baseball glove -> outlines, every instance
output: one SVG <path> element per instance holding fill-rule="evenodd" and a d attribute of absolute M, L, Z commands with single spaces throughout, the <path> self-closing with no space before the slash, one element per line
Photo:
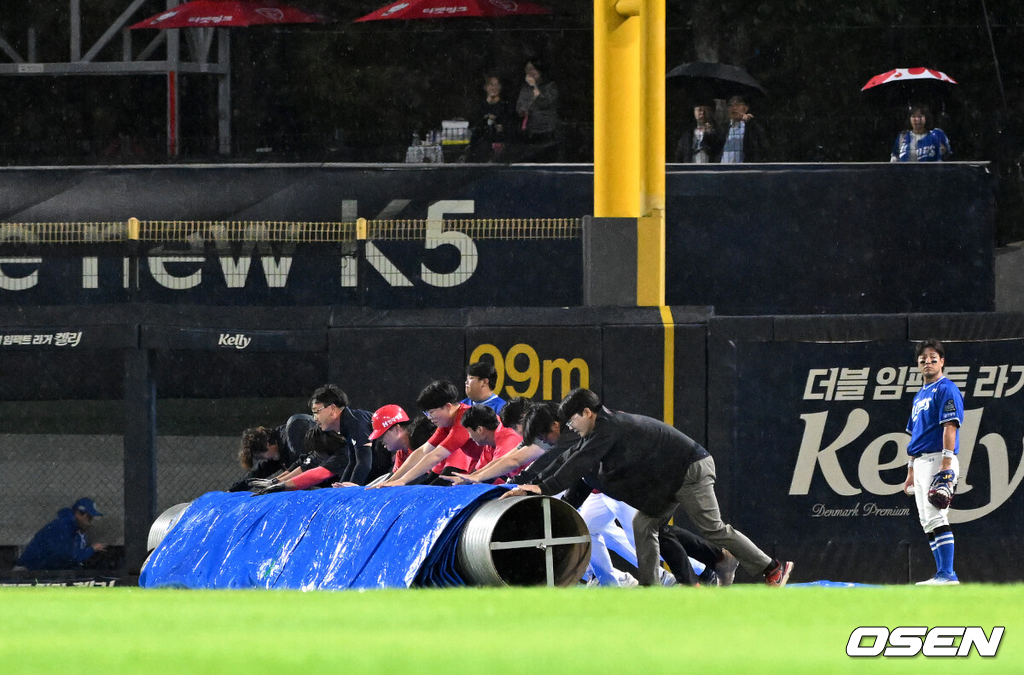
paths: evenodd
<path fill-rule="evenodd" d="M 943 510 L 950 506 L 955 488 L 955 476 L 953 470 L 944 470 L 939 472 L 934 476 L 928 492 L 928 501 L 938 509 Z"/>

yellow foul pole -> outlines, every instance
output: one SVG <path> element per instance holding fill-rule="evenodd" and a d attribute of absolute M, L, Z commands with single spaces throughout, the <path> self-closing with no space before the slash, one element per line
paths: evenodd
<path fill-rule="evenodd" d="M 637 222 L 637 306 L 664 306 L 665 235 L 665 0 L 595 0 L 594 53 L 595 83 L 595 130 L 594 153 L 595 197 L 594 216 L 600 218 L 635 218 Z"/>
<path fill-rule="evenodd" d="M 659 306 L 664 329 L 663 418 L 669 425 L 674 423 L 674 348 L 675 337 L 673 316 L 665 303 L 665 62 L 666 19 L 665 0 L 594 0 L 595 137 L 594 142 L 594 218 L 624 219 L 627 227 L 636 222 L 636 306 Z"/>

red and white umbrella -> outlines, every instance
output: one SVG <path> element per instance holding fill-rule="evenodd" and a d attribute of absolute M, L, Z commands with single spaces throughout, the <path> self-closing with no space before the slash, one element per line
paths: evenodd
<path fill-rule="evenodd" d="M 496 17 L 551 14 L 551 9 L 523 0 L 398 0 L 354 21 L 357 22 L 392 20 L 432 19 L 462 17 Z"/>
<path fill-rule="evenodd" d="M 874 76 L 862 87 L 862 91 L 881 85 L 890 83 L 914 80 L 934 80 L 944 82 L 951 84 L 958 84 L 955 80 L 941 71 L 922 67 L 915 68 L 904 68 L 896 69 Z"/>
<path fill-rule="evenodd" d="M 193 0 L 139 22 L 128 28 L 133 29 L 174 29 L 198 27 L 245 27 L 259 25 L 318 23 L 328 21 L 325 17 L 315 14 L 272 0 Z"/>

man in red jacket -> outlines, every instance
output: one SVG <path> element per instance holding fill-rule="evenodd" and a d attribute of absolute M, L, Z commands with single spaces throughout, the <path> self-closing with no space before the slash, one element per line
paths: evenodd
<path fill-rule="evenodd" d="M 417 399 L 417 404 L 424 413 L 438 427 L 430 439 L 414 451 L 403 465 L 389 480 L 376 487 L 392 487 L 416 483 L 436 483 L 440 485 L 449 484 L 437 477 L 457 472 L 470 473 L 481 457 L 483 448 L 471 438 L 468 430 L 461 423 L 463 415 L 470 409 L 469 405 L 460 403 L 460 393 L 453 383 L 445 381 L 435 381 L 423 389 Z"/>
<path fill-rule="evenodd" d="M 499 459 L 519 447 L 523 441 L 523 437 L 513 429 L 504 426 L 493 409 L 479 403 L 462 415 L 461 423 L 468 431 L 471 439 L 483 448 L 481 455 L 471 469 L 477 471 L 494 460 Z"/>

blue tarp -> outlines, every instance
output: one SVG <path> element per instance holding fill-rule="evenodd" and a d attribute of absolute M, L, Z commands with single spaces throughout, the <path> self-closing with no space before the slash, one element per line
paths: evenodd
<path fill-rule="evenodd" d="M 248 493 L 208 493 L 193 502 L 146 562 L 139 581 L 142 587 L 299 589 L 303 590 L 402 587 L 413 585 L 463 585 L 454 567 L 454 550 L 462 524 L 480 504 L 500 496 L 505 488 L 480 485 L 453 487 L 416 486 L 384 489 L 342 488 L 280 493 L 255 498 Z"/>

